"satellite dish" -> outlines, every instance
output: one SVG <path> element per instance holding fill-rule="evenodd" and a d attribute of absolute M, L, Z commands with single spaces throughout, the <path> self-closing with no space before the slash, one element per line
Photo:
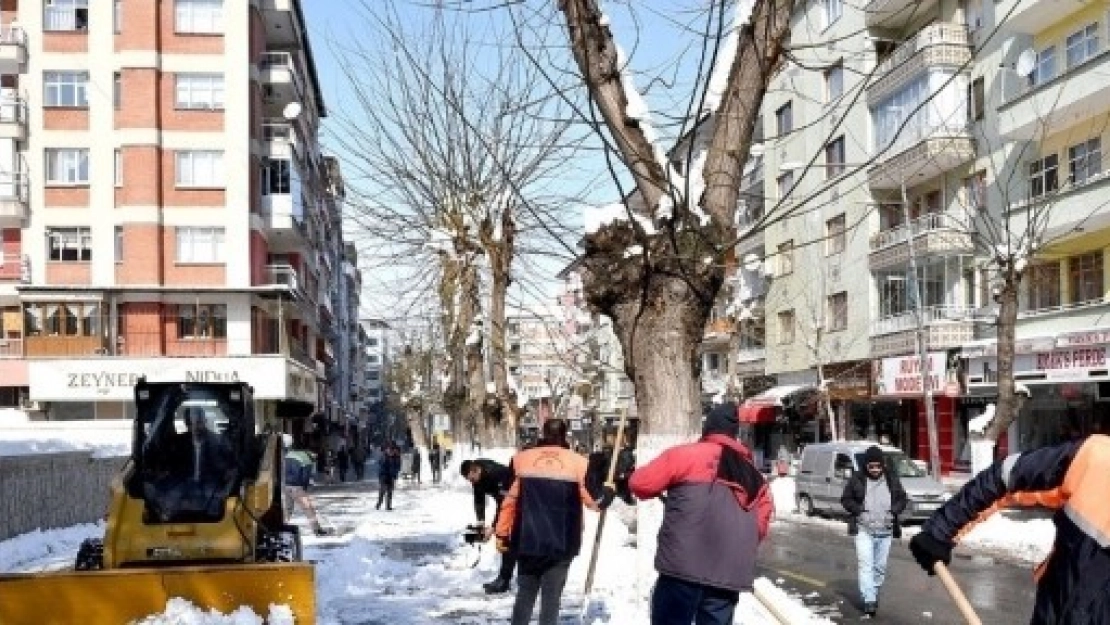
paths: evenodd
<path fill-rule="evenodd" d="M 1033 49 L 1024 49 L 1019 55 L 1015 65 L 1015 71 L 1020 75 L 1024 77 L 1030 76 L 1035 69 L 1037 60 L 1036 53 Z"/>
<path fill-rule="evenodd" d="M 302 105 L 298 102 L 294 101 L 287 104 L 284 108 L 282 114 L 285 119 L 292 120 L 298 117 L 302 111 Z"/>

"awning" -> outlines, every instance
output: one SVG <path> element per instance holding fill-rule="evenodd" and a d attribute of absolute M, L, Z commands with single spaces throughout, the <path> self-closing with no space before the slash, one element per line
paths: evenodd
<path fill-rule="evenodd" d="M 775 406 L 764 404 L 750 404 L 746 402 L 739 407 L 739 423 L 751 424 L 775 423 Z"/>
<path fill-rule="evenodd" d="M 752 397 L 745 401 L 744 405 L 759 405 L 775 407 L 781 407 L 790 403 L 793 401 L 793 396 L 804 393 L 818 392 L 815 387 L 807 385 L 785 385 L 773 387 L 764 392 Z"/>

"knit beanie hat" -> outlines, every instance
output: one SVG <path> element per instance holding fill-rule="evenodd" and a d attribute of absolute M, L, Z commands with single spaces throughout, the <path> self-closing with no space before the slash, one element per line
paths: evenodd
<path fill-rule="evenodd" d="M 705 418 L 703 428 L 703 435 L 716 434 L 723 434 L 735 438 L 739 435 L 739 420 L 738 407 L 735 402 L 727 401 L 713 406 Z"/>
<path fill-rule="evenodd" d="M 883 454 L 881 450 L 878 446 L 871 446 L 865 450 L 863 455 L 865 468 L 867 464 L 874 463 L 878 463 L 882 464 L 884 460 Z"/>

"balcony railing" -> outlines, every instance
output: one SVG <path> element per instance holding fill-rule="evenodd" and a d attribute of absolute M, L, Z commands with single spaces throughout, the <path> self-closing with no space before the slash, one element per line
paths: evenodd
<path fill-rule="evenodd" d="M 923 324 L 928 325 L 938 322 L 955 321 L 970 321 L 974 316 L 976 308 L 960 305 L 937 305 L 922 308 L 920 312 Z M 903 313 L 879 319 L 872 323 L 871 335 L 880 335 L 917 329 L 917 314 L 914 310 Z"/>
<path fill-rule="evenodd" d="M 300 283 L 298 273 L 291 265 L 285 264 L 272 264 L 265 267 L 265 276 L 266 284 L 277 285 L 282 285 L 294 290 L 300 289 Z"/>
<path fill-rule="evenodd" d="M 930 213 L 886 231 L 880 232 L 872 236 L 870 240 L 870 250 L 875 251 L 896 245 L 904 243 L 923 234 L 943 230 L 966 230 L 966 222 L 962 222 L 954 215 L 947 213 Z"/>
<path fill-rule="evenodd" d="M 0 27 L 0 45 L 26 45 L 26 33 L 20 26 L 10 24 Z"/>
<path fill-rule="evenodd" d="M 879 160 L 883 163 L 894 160 L 897 155 L 927 140 L 949 138 L 970 138 L 970 128 L 965 123 L 945 123 L 933 124 L 925 123 L 915 120 L 903 127 L 897 137 L 885 146 L 880 146 L 879 151 L 883 153 Z"/>
<path fill-rule="evenodd" d="M 263 140 L 267 141 L 290 143 L 295 142 L 295 136 L 292 125 L 288 122 L 277 120 L 265 120 L 262 125 Z"/>
<path fill-rule="evenodd" d="M 913 37 L 898 46 L 892 54 L 879 64 L 873 75 L 880 77 L 885 76 L 896 68 L 900 68 L 907 64 L 913 56 L 936 46 L 948 45 L 961 46 L 968 48 L 961 53 L 962 59 L 951 59 L 951 64 L 960 65 L 970 53 L 970 38 L 966 26 L 961 24 L 947 23 L 935 23 L 924 28 Z M 941 58 L 937 61 L 943 62 L 949 59 Z M 928 59 L 927 62 L 937 62 Z"/>
<path fill-rule="evenodd" d="M 269 51 L 263 53 L 259 63 L 260 69 L 264 71 L 269 70 L 283 70 L 288 71 L 291 81 L 299 97 L 303 99 L 304 91 L 298 71 L 293 56 L 289 52 L 279 51 Z"/>
<path fill-rule="evenodd" d="M 22 124 L 26 123 L 27 117 L 27 105 L 25 100 L 20 97 L 12 99 L 0 99 L 0 124 Z"/>
<path fill-rule="evenodd" d="M 751 347 L 749 348 L 740 348 L 737 353 L 737 362 L 750 362 L 764 360 L 766 356 L 766 347 Z"/>
<path fill-rule="evenodd" d="M 21 172 L 17 172 L 13 173 L 0 171 L 0 202 L 26 202 L 28 197 L 28 174 Z M 0 207 L 0 214 L 4 210 Z"/>
<path fill-rule="evenodd" d="M 1025 318 L 1042 316 L 1069 311 L 1103 306 L 1107 305 L 1107 301 L 1101 297 L 1097 297 L 1089 300 L 1032 309 L 1021 310 L 1018 314 L 1018 318 Z"/>

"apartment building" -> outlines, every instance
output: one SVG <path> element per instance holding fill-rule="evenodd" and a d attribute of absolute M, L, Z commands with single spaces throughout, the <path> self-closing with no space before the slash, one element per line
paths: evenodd
<path fill-rule="evenodd" d="M 320 119 L 326 115 L 299 0 L 146 0 L 52 0 L 48 2 L 3 2 L 0 42 L 0 226 L 4 227 L 0 290 L 3 326 L 2 397 L 9 404 L 17 400 L 53 419 L 127 417 L 135 379 L 243 380 L 252 384 L 265 414 L 327 410 L 334 400 L 325 383 L 328 368 L 345 366 L 336 353 L 334 286 L 342 271 L 334 252 L 341 248 L 340 211 L 342 183 L 335 161 L 322 156 L 317 139 Z"/>
<path fill-rule="evenodd" d="M 993 77 L 988 71 L 986 118 L 999 137 L 998 149 L 983 154 L 984 163 L 1014 174 L 987 182 L 987 202 L 1007 218 L 1013 230 L 1031 228 L 1038 241 L 1021 289 L 1014 377 L 1032 393 L 1006 440 L 1012 449 L 1028 449 L 1095 432 L 1110 432 L 1110 379 L 1107 362 L 1110 334 L 1108 295 L 1110 288 L 1110 208 L 1105 200 L 1108 180 L 1102 146 L 1104 140 L 1110 141 L 1110 85 L 1104 77 L 1110 66 L 1110 16 L 1104 3 L 1027 1 L 998 3 L 984 19 L 987 26 L 997 26 L 999 43 L 981 65 L 994 64 Z M 996 345 L 992 333 L 985 333 L 982 340 L 965 348 L 971 393 L 990 396 L 997 378 Z"/>
<path fill-rule="evenodd" d="M 391 364 L 391 327 L 386 321 L 376 318 L 364 318 L 359 322 L 366 335 L 363 361 L 365 365 L 365 389 L 362 394 L 366 409 L 375 415 L 384 415 L 384 406 L 389 389 L 388 384 L 389 369 Z"/>

